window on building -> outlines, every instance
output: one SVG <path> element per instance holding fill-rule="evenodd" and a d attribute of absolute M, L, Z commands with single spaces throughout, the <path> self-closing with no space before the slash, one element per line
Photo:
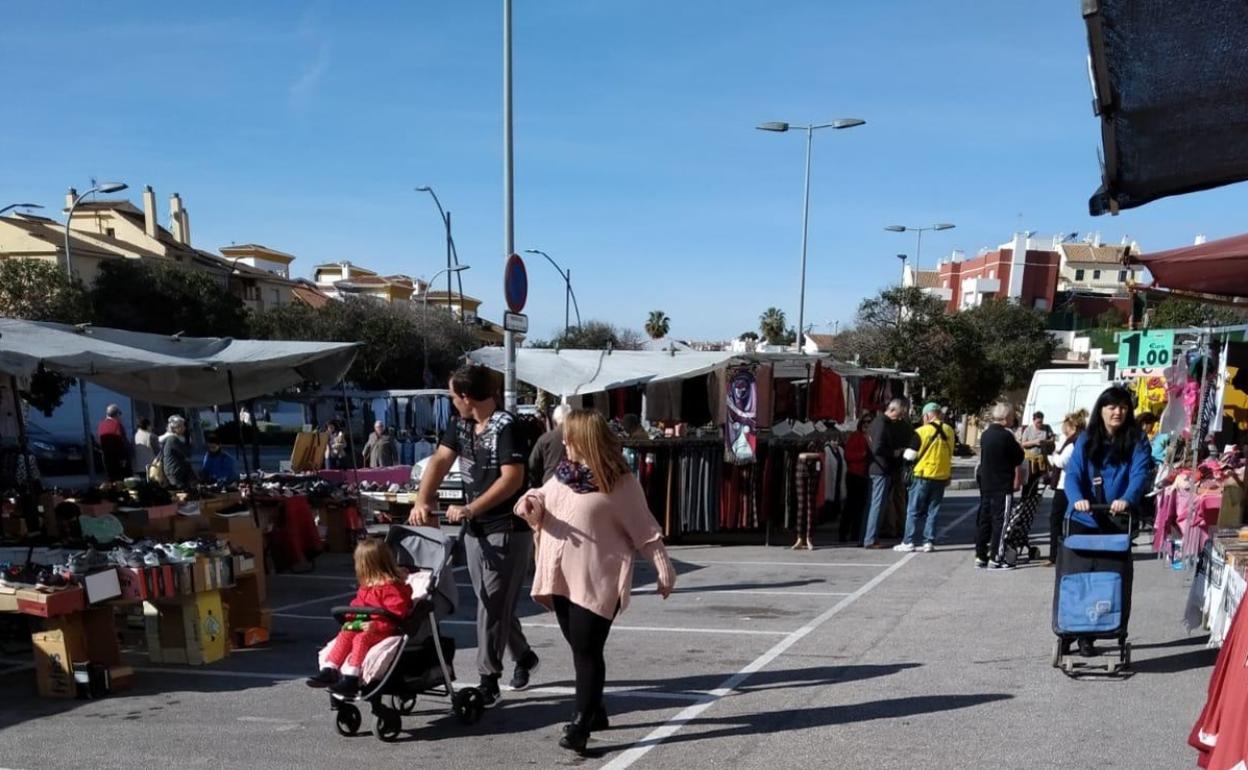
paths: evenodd
<path fill-rule="evenodd" d="M 950 284 L 948 279 L 943 280 L 943 288 L 947 289 L 950 288 Z"/>
<path fill-rule="evenodd" d="M 245 285 L 243 288 L 243 298 L 247 301 L 258 301 L 260 298 L 260 293 L 258 287 L 254 285 Z"/>
<path fill-rule="evenodd" d="M 1120 283 L 1125 283 L 1127 280 L 1127 273 L 1126 269 L 1119 272 L 1118 279 Z"/>
<path fill-rule="evenodd" d="M 1093 271 L 1093 275 L 1092 277 L 1094 281 L 1096 280 L 1100 280 L 1101 276 L 1101 271 L 1099 270 L 1095 270 Z"/>
<path fill-rule="evenodd" d="M 105 229 L 105 233 L 107 237 L 111 238 L 115 238 L 115 228 L 109 227 Z"/>
<path fill-rule="evenodd" d="M 995 274 L 995 269 L 990 269 L 988 272 L 988 279 L 993 279 L 996 277 Z"/>
<path fill-rule="evenodd" d="M 281 305 L 281 293 L 279 289 L 271 289 L 271 301 L 273 305 Z"/>
<path fill-rule="evenodd" d="M 1085 270 L 1081 269 L 1077 269 L 1075 272 L 1075 281 L 1083 281 L 1085 278 Z"/>

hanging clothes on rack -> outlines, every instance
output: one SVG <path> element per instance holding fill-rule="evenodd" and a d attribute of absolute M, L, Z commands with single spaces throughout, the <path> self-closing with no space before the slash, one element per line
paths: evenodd
<path fill-rule="evenodd" d="M 808 417 L 812 420 L 831 420 L 839 424 L 846 420 L 846 408 L 843 381 L 840 375 L 831 369 L 823 366 L 818 360 L 814 367 L 810 387 Z"/>

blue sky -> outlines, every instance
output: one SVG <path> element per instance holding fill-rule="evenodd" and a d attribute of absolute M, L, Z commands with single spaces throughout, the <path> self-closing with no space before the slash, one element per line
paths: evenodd
<path fill-rule="evenodd" d="M 544 249 L 570 269 L 584 315 L 638 328 L 651 308 L 668 312 L 675 337 L 722 339 L 756 327 L 759 312 L 775 304 L 797 318 L 803 136 L 755 131 L 761 121 L 817 122 L 848 115 L 868 120 L 866 127 L 817 135 L 814 150 L 807 305 L 807 323 L 849 322 L 860 299 L 898 278 L 897 253 L 914 254 L 914 237 L 883 232 L 884 224 L 957 223 L 957 230 L 924 236 L 924 264 L 957 248 L 972 254 L 1026 228 L 1045 234 L 1097 230 L 1111 243 L 1128 234 L 1150 250 L 1238 233 L 1246 196 L 1243 185 L 1157 202 L 1114 218 L 1089 218 L 1086 201 L 1098 184 L 1099 129 L 1090 109 L 1085 33 L 1078 3 L 820 2 L 517 0 L 515 10 L 516 247 Z M 441 226 L 431 200 L 412 188 L 432 184 L 453 216 L 467 293 L 484 299 L 483 314 L 497 319 L 502 312 L 501 2 L 387 3 L 32 3 L 6 6 L 0 39 L 7 111 L 0 125 L 0 204 L 27 200 L 58 208 L 68 185 L 84 189 L 92 177 L 155 187 L 164 222 L 169 193 L 180 192 L 191 214 L 194 245 L 212 250 L 232 242 L 259 242 L 297 255 L 294 271 L 307 276 L 315 263 L 345 259 L 382 271 L 430 276 L 444 264 Z M 546 336 L 562 324 L 562 281 L 546 263 L 530 261 L 530 317 L 534 336 Z"/>

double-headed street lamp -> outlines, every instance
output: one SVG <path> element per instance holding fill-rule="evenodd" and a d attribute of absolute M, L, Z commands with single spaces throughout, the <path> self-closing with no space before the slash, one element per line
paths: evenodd
<path fill-rule="evenodd" d="M 70 224 L 75 209 L 80 202 L 88 196 L 97 193 L 110 193 L 117 192 L 127 189 L 128 185 L 124 183 L 102 183 L 95 186 L 73 199 L 67 213 L 65 228 L 65 240 L 64 247 L 67 265 L 67 275 L 71 283 L 73 279 L 70 238 Z"/>
<path fill-rule="evenodd" d="M 923 231 L 940 231 L 952 229 L 956 226 L 951 223 L 938 223 L 929 226 L 915 227 L 916 226 L 895 225 L 885 226 L 885 230 L 891 232 L 903 233 L 908 232 L 917 232 L 917 238 L 915 264 L 916 275 L 921 267 L 921 243 Z"/>
<path fill-rule="evenodd" d="M 807 255 L 811 157 L 813 134 L 815 130 L 828 128 L 837 129 L 847 129 L 865 124 L 864 119 L 846 118 L 823 124 L 791 125 L 786 122 L 767 122 L 756 126 L 760 130 L 783 133 L 793 129 L 805 130 L 806 135 L 805 191 L 804 195 L 802 225 L 801 271 L 799 304 L 797 349 L 803 350 L 802 337 L 804 326 L 804 309 Z"/>
<path fill-rule="evenodd" d="M 458 278 L 459 292 L 463 296 L 462 280 L 457 274 L 462 271 L 453 269 L 453 265 L 458 263 L 458 258 L 452 235 L 451 220 L 451 213 L 444 210 L 436 193 L 430 186 L 422 186 L 414 189 L 418 192 L 426 192 L 430 194 L 439 212 L 440 217 L 444 225 L 447 251 L 447 266 L 445 271 L 441 271 L 434 276 L 439 275 L 443 272 L 447 273 L 448 286 L 447 284 L 448 303 L 452 296 L 452 287 L 451 282 L 453 273 Z"/>
<path fill-rule="evenodd" d="M 423 367 L 422 376 L 429 385 L 428 368 L 428 339 L 430 335 L 430 329 L 428 323 L 428 293 L 434 282 L 443 272 L 448 274 L 448 310 L 452 301 L 452 296 L 449 290 L 449 275 L 458 274 L 470 269 L 470 265 L 457 265 L 443 270 L 438 271 L 428 283 L 422 297 L 422 321 L 426 324 L 423 336 Z M 463 296 L 461 291 L 461 320 L 463 316 Z"/>
<path fill-rule="evenodd" d="M 16 208 L 35 209 L 43 209 L 42 205 L 30 203 L 14 203 L 0 208 L 0 214 L 3 214 L 8 211 Z"/>
<path fill-rule="evenodd" d="M 581 317 L 579 311 L 579 305 L 576 300 L 570 281 L 570 269 L 564 271 L 546 252 L 536 249 L 527 249 L 525 253 L 541 255 L 553 266 L 563 279 L 565 283 L 565 337 L 570 330 L 569 299 L 575 307 L 578 324 L 578 330 L 581 326 Z"/>

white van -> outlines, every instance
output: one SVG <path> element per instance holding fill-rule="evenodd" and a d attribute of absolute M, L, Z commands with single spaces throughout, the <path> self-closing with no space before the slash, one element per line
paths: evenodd
<path fill-rule="evenodd" d="M 1030 385 L 1022 418 L 1024 425 L 1030 422 L 1032 415 L 1038 411 L 1045 414 L 1045 422 L 1056 430 L 1066 415 L 1079 409 L 1086 409 L 1090 414 L 1098 396 L 1111 384 L 1106 369 L 1047 369 L 1037 370 Z"/>

